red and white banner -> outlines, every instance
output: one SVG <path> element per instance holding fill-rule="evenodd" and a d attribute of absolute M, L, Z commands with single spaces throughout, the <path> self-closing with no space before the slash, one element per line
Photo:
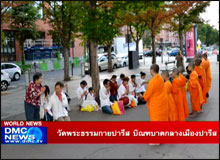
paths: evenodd
<path fill-rule="evenodd" d="M 195 143 L 199 144 L 215 143 L 219 143 L 219 122 L 131 122 L 90 122 L 58 122 L 24 121 L 1 121 L 1 128 L 12 127 L 25 127 L 29 126 L 38 127 L 47 127 L 47 144 L 64 143 L 82 143 L 86 144 L 97 143 L 135 143 L 156 143 L 169 144 L 174 143 L 191 144 Z"/>
<path fill-rule="evenodd" d="M 195 54 L 195 43 L 194 30 L 194 26 L 190 32 L 186 32 L 186 57 L 189 58 L 194 58 Z"/>

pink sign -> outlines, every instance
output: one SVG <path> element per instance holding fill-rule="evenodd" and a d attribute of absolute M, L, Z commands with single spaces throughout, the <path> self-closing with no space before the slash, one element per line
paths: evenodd
<path fill-rule="evenodd" d="M 188 32 L 186 32 L 186 57 L 189 58 L 194 58 L 195 52 L 195 48 L 194 33 L 194 28 L 192 28 L 192 31 Z"/>

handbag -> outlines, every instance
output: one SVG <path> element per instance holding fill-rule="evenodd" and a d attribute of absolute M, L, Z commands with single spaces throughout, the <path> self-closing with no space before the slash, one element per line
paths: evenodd
<path fill-rule="evenodd" d="M 118 105 L 121 112 L 121 115 L 124 115 L 125 113 L 123 102 L 124 101 L 118 101 Z"/>
<path fill-rule="evenodd" d="M 115 101 L 111 106 L 112 110 L 114 115 L 121 115 L 121 110 L 120 112 L 119 106 L 117 101 Z"/>
<path fill-rule="evenodd" d="M 134 108 L 136 107 L 136 104 L 133 98 L 130 105 L 133 109 Z"/>

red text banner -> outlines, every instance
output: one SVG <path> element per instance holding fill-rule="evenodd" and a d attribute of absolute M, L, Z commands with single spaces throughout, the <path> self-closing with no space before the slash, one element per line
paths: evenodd
<path fill-rule="evenodd" d="M 42 126 L 47 127 L 47 144 L 63 143 L 67 143 L 71 144 L 76 143 L 82 143 L 86 144 L 91 143 L 131 143 L 147 143 L 154 143 L 169 144 L 174 143 L 191 144 L 195 143 L 199 144 L 215 143 L 219 143 L 219 122 L 44 122 L 12 121 L 1 121 L 1 127 L 24 126 Z"/>

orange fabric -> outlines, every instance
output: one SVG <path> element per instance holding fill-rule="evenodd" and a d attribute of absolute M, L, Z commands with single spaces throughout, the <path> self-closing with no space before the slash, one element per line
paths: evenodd
<path fill-rule="evenodd" d="M 168 121 L 168 99 L 164 85 L 164 82 L 162 78 L 159 74 L 156 74 L 149 82 L 147 88 L 147 89 L 144 94 L 144 100 L 147 101 L 147 106 L 149 113 L 150 121 Z"/>
<path fill-rule="evenodd" d="M 172 93 L 173 97 L 177 110 L 177 121 L 185 121 L 185 113 L 184 109 L 183 98 L 181 89 L 180 85 L 181 87 L 181 82 L 179 78 L 174 78 L 172 82 Z"/>
<path fill-rule="evenodd" d="M 207 89 L 207 92 L 209 92 L 211 87 L 212 78 L 211 73 L 210 64 L 209 60 L 204 60 L 206 59 L 202 58 L 202 63 L 201 64 L 205 71 L 206 77 L 206 81 L 207 87 L 206 85 Z"/>
<path fill-rule="evenodd" d="M 190 94 L 190 98 L 192 110 L 195 111 L 200 111 L 201 107 L 200 109 L 201 106 L 204 102 L 202 90 L 200 84 L 199 85 L 198 74 L 197 75 L 196 71 L 192 71 L 191 75 L 190 73 L 189 84 L 188 89 Z"/>
<path fill-rule="evenodd" d="M 184 108 L 184 112 L 186 119 L 189 115 L 189 109 L 187 101 L 186 93 L 186 89 L 185 88 L 187 80 L 186 79 L 182 74 L 179 74 L 180 85 L 180 89 L 182 94 L 183 104 Z"/>
<path fill-rule="evenodd" d="M 198 76 L 202 77 L 200 79 L 199 77 L 199 82 L 202 89 L 203 94 L 204 102 L 207 103 L 207 98 L 206 97 L 207 91 L 206 76 L 205 71 L 202 66 L 195 66 L 195 71 L 197 72 Z"/>
<path fill-rule="evenodd" d="M 177 111 L 175 103 L 173 99 L 172 92 L 172 85 L 170 81 L 169 80 L 165 82 L 164 85 L 165 88 L 167 93 L 168 99 L 168 120 L 171 121 L 177 121 Z"/>

